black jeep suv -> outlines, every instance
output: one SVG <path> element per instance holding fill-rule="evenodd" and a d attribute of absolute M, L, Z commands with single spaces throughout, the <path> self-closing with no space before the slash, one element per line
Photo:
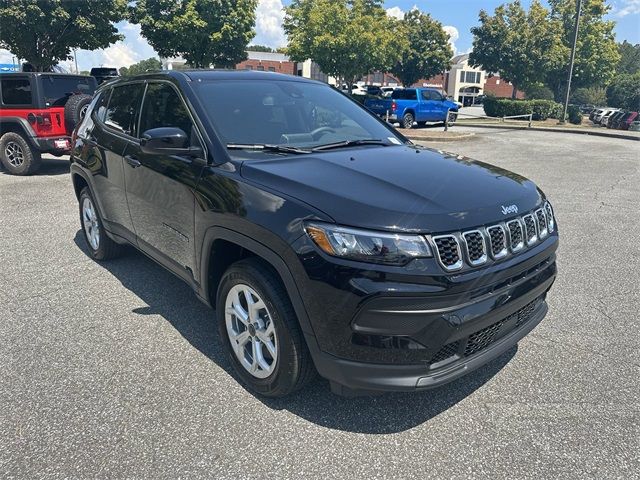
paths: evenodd
<path fill-rule="evenodd" d="M 438 386 L 472 371 L 509 349 L 540 322 L 547 312 L 545 297 L 556 277 L 557 226 L 551 205 L 534 183 L 517 174 L 484 163 L 416 146 L 354 101 L 326 85 L 297 77 L 251 71 L 174 71 L 117 80 L 99 90 L 73 139 L 71 174 L 80 209 L 81 224 L 90 254 L 99 261 L 116 256 L 124 244 L 131 244 L 187 282 L 204 302 L 215 307 L 219 331 L 239 378 L 256 392 L 279 397 L 302 387 L 316 371 L 329 380 L 334 392 L 351 395 L 369 391 L 418 390 Z"/>
<path fill-rule="evenodd" d="M 25 73 L 0 74 L 0 162 L 8 173 L 18 175 L 28 175 L 36 172 L 40 166 L 41 154 L 48 153 L 59 156 L 69 153 L 71 145 L 71 134 L 85 113 L 97 85 L 94 77 L 53 73 Z"/>

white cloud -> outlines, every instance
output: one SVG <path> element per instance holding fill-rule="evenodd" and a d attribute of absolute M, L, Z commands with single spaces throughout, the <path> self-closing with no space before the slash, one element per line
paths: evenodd
<path fill-rule="evenodd" d="M 459 38 L 459 32 L 457 28 L 453 26 L 443 26 L 443 30 L 447 33 L 449 34 L 449 42 L 455 55 L 457 51 L 455 43 Z"/>
<path fill-rule="evenodd" d="M 389 17 L 393 17 L 402 20 L 404 17 L 404 12 L 400 7 L 397 6 L 386 9 L 386 12 Z"/>
<path fill-rule="evenodd" d="M 614 12 L 617 17 L 624 17 L 628 15 L 635 14 L 640 14 L 640 0 L 623 0 L 619 2 L 620 6 L 614 7 Z"/>
<path fill-rule="evenodd" d="M 256 12 L 256 35 L 252 41 L 253 44 L 265 45 L 274 48 L 285 46 L 287 42 L 285 34 L 282 25 L 285 14 L 283 8 L 282 0 L 260 0 Z"/>

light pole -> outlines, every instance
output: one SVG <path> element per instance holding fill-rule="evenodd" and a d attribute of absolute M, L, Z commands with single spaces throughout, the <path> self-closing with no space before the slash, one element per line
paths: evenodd
<path fill-rule="evenodd" d="M 573 71 L 575 58 L 576 49 L 578 37 L 580 16 L 581 14 L 581 8 L 582 0 L 577 0 L 576 14 L 575 23 L 574 34 L 574 38 L 571 52 L 570 63 L 567 85 L 566 94 L 564 105 L 562 118 L 560 120 L 559 124 L 565 124 L 567 115 Z"/>
<path fill-rule="evenodd" d="M 78 74 L 79 73 L 78 69 L 77 58 L 77 49 L 74 49 L 74 54 L 75 70 L 76 72 L 74 73 Z"/>

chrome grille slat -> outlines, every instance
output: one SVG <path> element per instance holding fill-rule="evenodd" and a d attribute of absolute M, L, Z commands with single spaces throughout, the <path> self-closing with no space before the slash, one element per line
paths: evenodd
<path fill-rule="evenodd" d="M 537 222 L 532 214 L 529 214 L 522 217 L 524 222 L 525 230 L 525 236 L 526 242 L 528 246 L 532 245 L 538 240 L 537 231 Z"/>
<path fill-rule="evenodd" d="M 473 266 L 477 266 L 483 264 L 487 261 L 487 252 L 485 239 L 481 231 L 477 230 L 463 232 L 462 236 L 465 246 L 468 261 Z"/>
<path fill-rule="evenodd" d="M 553 210 L 549 202 L 545 202 L 544 207 L 545 212 L 547 219 L 547 224 L 549 232 L 549 233 L 553 233 L 553 232 L 555 228 L 555 220 L 553 214 Z"/>
<path fill-rule="evenodd" d="M 537 210 L 536 209 L 535 214 L 538 225 L 538 233 L 540 239 L 546 238 L 548 234 L 547 219 L 544 210 L 541 208 Z"/>
<path fill-rule="evenodd" d="M 509 242 L 511 250 L 514 254 L 524 248 L 524 234 L 522 225 L 519 219 L 515 219 L 507 222 L 507 231 L 509 235 Z"/>
<path fill-rule="evenodd" d="M 432 237 L 433 242 L 435 243 L 439 261 L 446 271 L 454 271 L 462 268 L 463 264 L 462 256 L 458 239 L 453 235 L 442 235 L 438 236 Z"/>
<path fill-rule="evenodd" d="M 494 225 L 486 228 L 489 241 L 489 249 L 492 256 L 496 260 L 504 257 L 508 254 L 505 231 L 502 225 Z"/>

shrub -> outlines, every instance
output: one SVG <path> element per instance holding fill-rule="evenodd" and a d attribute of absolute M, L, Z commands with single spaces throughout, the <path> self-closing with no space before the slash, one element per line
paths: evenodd
<path fill-rule="evenodd" d="M 530 87 L 525 91 L 527 99 L 535 99 L 550 100 L 554 100 L 554 95 L 553 91 L 549 88 L 545 86 L 534 86 Z"/>
<path fill-rule="evenodd" d="M 598 87 L 588 87 L 586 88 L 579 88 L 574 91 L 571 95 L 571 102 L 577 105 L 592 105 L 596 106 L 601 105 L 605 105 L 607 101 L 606 97 L 606 93 L 605 89 Z"/>
<path fill-rule="evenodd" d="M 582 122 L 582 114 L 580 111 L 579 106 L 575 105 L 569 105 L 568 108 L 567 113 L 568 121 L 573 124 L 580 125 Z"/>
<path fill-rule="evenodd" d="M 533 114 L 533 120 L 545 120 L 548 118 L 559 118 L 561 114 L 562 108 L 560 104 L 550 100 L 515 100 L 503 98 L 487 97 L 484 102 L 485 113 L 489 116 L 496 117 L 503 117 Z"/>

